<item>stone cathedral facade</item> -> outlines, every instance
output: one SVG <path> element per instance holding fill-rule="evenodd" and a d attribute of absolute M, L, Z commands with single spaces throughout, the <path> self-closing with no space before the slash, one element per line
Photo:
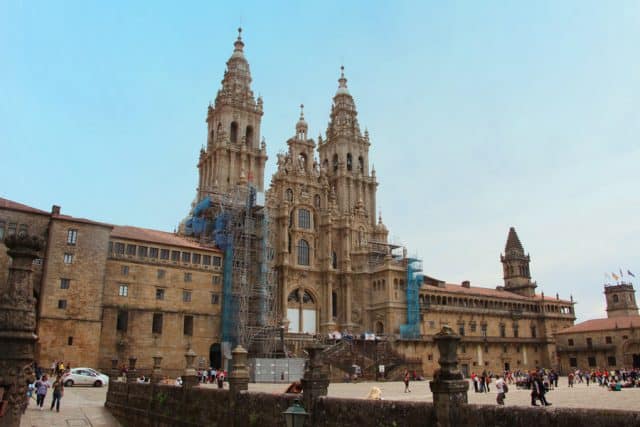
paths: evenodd
<path fill-rule="evenodd" d="M 281 324 L 291 337 L 339 332 L 355 334 L 373 333 L 393 339 L 395 351 L 420 363 L 427 374 L 436 367 L 437 353 L 431 337 L 444 323 L 454 327 L 463 336 L 460 356 L 463 370 L 531 368 L 537 366 L 556 366 L 557 358 L 553 336 L 555 332 L 572 325 L 575 317 L 572 301 L 536 293 L 537 283 L 531 280 L 530 257 L 526 254 L 515 229 L 510 228 L 504 252 L 501 256 L 504 284 L 493 288 L 471 286 L 470 281 L 454 284 L 420 274 L 419 290 L 412 297 L 408 290 L 408 260 L 405 249 L 391 244 L 376 203 L 378 181 L 370 160 L 371 137 L 360 126 L 355 102 L 342 69 L 331 105 L 326 132 L 315 140 L 309 137 L 303 105 L 297 123 L 292 124 L 293 136 L 286 141 L 286 150 L 277 156 L 277 169 L 266 192 L 265 203 L 269 210 L 273 229 L 271 236 L 277 280 L 277 305 Z M 262 99 L 254 100 L 248 63 L 244 55 L 244 44 L 238 36 L 214 105 L 209 108 L 207 119 L 207 148 L 201 151 L 199 164 L 199 200 L 209 191 L 251 183 L 261 192 L 264 188 L 265 142 L 258 143 L 261 119 L 264 112 Z M 419 337 L 405 338 L 399 332 L 408 319 L 409 297 L 418 299 L 419 319 Z"/>

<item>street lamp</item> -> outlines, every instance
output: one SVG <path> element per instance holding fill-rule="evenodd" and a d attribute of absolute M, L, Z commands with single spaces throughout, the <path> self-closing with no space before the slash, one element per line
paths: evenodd
<path fill-rule="evenodd" d="M 309 415 L 302 406 L 299 399 L 295 399 L 294 403 L 285 411 L 283 413 L 287 427 L 303 427 L 305 423 L 307 416 Z"/>

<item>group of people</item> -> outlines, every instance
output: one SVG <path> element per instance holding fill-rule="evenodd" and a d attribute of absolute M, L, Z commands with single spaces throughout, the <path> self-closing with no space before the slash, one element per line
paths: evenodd
<path fill-rule="evenodd" d="M 209 383 L 215 383 L 218 387 L 220 389 L 224 388 L 224 382 L 226 378 L 226 372 L 221 369 L 216 370 L 215 368 L 210 367 L 207 369 L 199 369 L 197 372 L 199 382 L 204 384 Z"/>
<path fill-rule="evenodd" d="M 585 383 L 588 387 L 592 381 L 602 387 L 606 387 L 609 391 L 619 391 L 623 388 L 629 388 L 640 387 L 640 369 L 637 368 L 629 369 L 624 368 L 615 370 L 607 370 L 598 368 L 593 370 L 582 370 L 578 369 L 568 373 L 568 386 L 572 387 L 576 384 Z"/>
<path fill-rule="evenodd" d="M 64 364 L 56 362 L 52 369 L 51 377 L 43 373 L 41 368 L 34 362 L 34 370 L 36 377 L 36 382 L 29 384 L 27 396 L 36 400 L 36 405 L 41 411 L 44 410 L 44 402 L 50 388 L 52 391 L 52 396 L 50 410 L 56 409 L 58 413 L 60 410 L 60 403 L 64 393 L 64 384 L 62 376 L 65 371 Z"/>

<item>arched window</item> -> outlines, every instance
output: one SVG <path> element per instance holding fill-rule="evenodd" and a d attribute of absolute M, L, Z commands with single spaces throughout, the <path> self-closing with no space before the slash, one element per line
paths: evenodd
<path fill-rule="evenodd" d="M 334 173 L 335 172 L 337 172 L 338 168 L 338 155 L 336 154 L 334 154 L 332 164 Z"/>
<path fill-rule="evenodd" d="M 352 170 L 352 157 L 351 153 L 348 153 L 347 156 L 347 170 L 350 171 Z"/>
<path fill-rule="evenodd" d="M 338 265 L 337 260 L 337 255 L 335 251 L 332 251 L 332 267 L 333 269 L 337 269 Z"/>
<path fill-rule="evenodd" d="M 288 188 L 285 193 L 285 199 L 290 202 L 294 201 L 293 200 L 293 193 L 292 189 Z"/>
<path fill-rule="evenodd" d="M 301 228 L 306 229 L 310 229 L 311 227 L 311 218 L 310 211 L 306 209 L 299 209 L 298 212 L 298 227 Z"/>
<path fill-rule="evenodd" d="M 326 158 L 323 162 L 323 167 L 326 173 L 327 170 L 328 171 L 329 166 L 328 161 Z"/>
<path fill-rule="evenodd" d="M 358 234 L 358 238 L 359 246 L 364 247 L 366 244 L 366 240 L 365 231 L 363 227 L 360 227 Z"/>
<path fill-rule="evenodd" d="M 318 209 L 320 209 L 321 205 L 321 200 L 320 196 L 316 194 L 314 198 L 314 206 Z"/>
<path fill-rule="evenodd" d="M 332 293 L 332 317 L 335 318 L 337 317 L 338 306 L 337 305 L 337 294 L 334 290 Z"/>
<path fill-rule="evenodd" d="M 364 160 L 362 156 L 359 156 L 358 161 L 358 167 L 359 172 L 364 173 Z"/>
<path fill-rule="evenodd" d="M 252 147 L 253 145 L 254 132 L 252 126 L 247 126 L 246 128 L 245 137 L 245 141 L 247 146 Z"/>
<path fill-rule="evenodd" d="M 231 123 L 230 130 L 230 139 L 231 143 L 237 143 L 238 133 L 238 125 L 235 121 Z"/>
<path fill-rule="evenodd" d="M 613 302 L 615 303 L 619 302 L 619 298 L 617 294 L 614 294 L 613 297 Z"/>
<path fill-rule="evenodd" d="M 377 321 L 376 324 L 375 329 L 375 333 L 379 335 L 384 333 L 384 325 L 382 321 Z"/>
<path fill-rule="evenodd" d="M 297 256 L 299 265 L 309 265 L 309 245 L 307 241 L 303 239 L 300 239 L 298 243 L 298 251 Z"/>

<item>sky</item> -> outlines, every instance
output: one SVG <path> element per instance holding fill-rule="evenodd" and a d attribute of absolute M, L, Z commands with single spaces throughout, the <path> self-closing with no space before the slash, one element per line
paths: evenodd
<path fill-rule="evenodd" d="M 46 210 L 58 203 L 64 213 L 106 222 L 171 231 L 187 214 L 196 192 L 198 151 L 206 141 L 206 106 L 214 99 L 240 25 L 253 78 L 252 89 L 264 98 L 262 129 L 268 147 L 267 183 L 275 169 L 275 159 L 293 133 L 302 102 L 312 137 L 325 133 L 341 64 L 357 106 L 360 125 L 371 133 L 370 162 L 374 164 L 379 182 L 377 203 L 392 239 L 423 259 L 425 274 L 453 283 L 469 280 L 473 286 L 495 287 L 502 284 L 501 256 L 509 228 L 514 225 L 531 260 L 531 271 L 540 293 L 575 299 L 578 320 L 604 317 L 603 274 L 629 270 L 640 276 L 640 1 L 465 1 L 169 2 L 5 0 L 0 5 L 0 196 Z"/>

